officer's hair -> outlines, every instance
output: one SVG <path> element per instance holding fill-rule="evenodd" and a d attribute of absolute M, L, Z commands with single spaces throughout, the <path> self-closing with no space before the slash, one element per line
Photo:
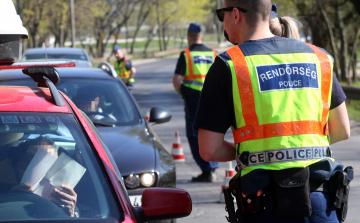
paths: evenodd
<path fill-rule="evenodd" d="M 275 35 L 288 38 L 294 38 L 298 40 L 300 40 L 299 31 L 299 26 L 301 26 L 301 23 L 295 19 L 291 17 L 280 17 L 278 18 L 271 18 L 270 21 L 270 31 Z"/>
<path fill-rule="evenodd" d="M 194 41 L 196 41 L 200 39 L 201 33 L 202 32 L 196 33 L 197 32 L 188 31 L 188 36 Z"/>
<path fill-rule="evenodd" d="M 268 21 L 269 21 L 272 5 L 272 1 L 270 0 L 226 0 L 228 6 L 237 6 L 246 9 L 247 11 L 244 15 L 246 19 L 248 26 L 252 27 L 258 25 L 259 22 Z"/>

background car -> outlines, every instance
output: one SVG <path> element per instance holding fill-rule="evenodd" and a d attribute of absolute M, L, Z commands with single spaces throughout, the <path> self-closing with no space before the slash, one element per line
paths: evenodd
<path fill-rule="evenodd" d="M 90 120 L 65 94 L 59 92 L 54 85 L 59 82 L 58 71 L 51 67 L 24 68 L 23 72 L 31 76 L 41 88 L 34 88 L 14 86 L 0 86 L 0 155 L 0 222 L 4 221 L 39 222 L 43 221 L 50 222 L 65 221 L 78 222 L 147 222 L 153 220 L 160 220 L 188 216 L 191 211 L 191 199 L 187 191 L 171 188 L 149 188 L 144 191 L 142 207 L 133 208 L 129 201 L 123 180 L 115 162 L 103 140 Z M 76 182 L 73 189 L 77 195 L 75 213 L 72 215 L 65 211 L 68 203 L 58 203 L 54 202 L 53 186 L 47 191 L 47 185 L 54 186 L 62 192 L 66 192 L 61 186 L 66 180 L 71 181 L 77 176 L 80 182 Z M 30 173 L 38 177 L 39 181 L 32 185 L 36 191 L 43 186 L 42 190 L 37 194 L 27 191 L 19 190 L 18 184 L 23 180 L 27 172 L 19 162 L 27 161 L 26 170 L 32 166 Z M 43 150 L 30 144 L 40 137 L 45 137 L 55 143 L 57 158 L 54 152 L 46 149 Z M 41 173 L 49 159 L 56 159 L 46 174 Z M 31 160 L 22 159 L 30 156 Z M 47 196 L 48 191 L 51 191 L 51 196 Z M 43 156 L 38 156 L 42 152 Z"/>
<path fill-rule="evenodd" d="M 61 81 L 56 87 L 67 95 L 76 105 L 88 115 L 97 128 L 114 158 L 124 179 L 125 185 L 128 190 L 133 206 L 140 206 L 142 194 L 145 188 L 152 187 L 176 187 L 176 175 L 175 162 L 173 158 L 163 146 L 142 115 L 135 101 L 123 83 L 119 78 L 113 76 L 110 70 L 97 68 L 57 68 L 61 77 Z M 21 70 L 2 70 L 0 73 L 0 85 L 36 86 L 34 82 L 29 76 L 22 73 Z M 154 107 L 150 113 L 150 120 L 154 123 L 161 123 L 169 121 L 171 117 L 170 112 L 164 108 L 158 107 Z M 95 106 L 97 103 L 97 108 L 92 112 L 88 106 Z M 98 102 L 93 99 L 97 98 Z"/>
<path fill-rule="evenodd" d="M 27 49 L 23 54 L 21 58 L 20 62 L 31 61 L 49 61 L 62 60 L 60 61 L 69 60 L 75 60 L 77 68 L 78 67 L 93 67 L 93 65 L 89 56 L 86 50 L 78 48 L 30 48 L 32 49 Z"/>

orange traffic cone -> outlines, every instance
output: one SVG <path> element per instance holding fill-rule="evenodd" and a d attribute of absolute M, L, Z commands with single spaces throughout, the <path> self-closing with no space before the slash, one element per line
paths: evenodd
<path fill-rule="evenodd" d="M 148 110 L 146 113 L 146 118 L 145 116 L 146 121 L 149 121 L 150 119 L 150 112 Z"/>
<path fill-rule="evenodd" d="M 175 139 L 172 148 L 171 154 L 176 162 L 184 162 L 185 160 L 183 151 L 182 146 L 180 140 L 179 133 L 177 132 L 175 132 Z"/>
<path fill-rule="evenodd" d="M 228 161 L 229 167 L 226 171 L 225 169 L 225 174 L 224 181 L 222 185 L 221 190 L 219 197 L 219 201 L 217 202 L 221 203 L 225 203 L 225 200 L 223 190 L 224 189 L 229 187 L 229 183 L 231 179 L 234 175 L 234 171 L 232 167 L 232 163 Z M 236 199 L 234 199 L 234 203 L 236 203 Z"/>

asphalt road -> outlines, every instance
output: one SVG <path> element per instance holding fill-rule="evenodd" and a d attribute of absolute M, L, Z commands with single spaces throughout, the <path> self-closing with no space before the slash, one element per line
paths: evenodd
<path fill-rule="evenodd" d="M 204 223 L 227 222 L 224 216 L 227 215 L 224 203 L 219 203 L 221 187 L 224 181 L 225 171 L 229 167 L 229 163 L 220 163 L 220 167 L 216 172 L 218 179 L 213 183 L 194 183 L 190 182 L 191 177 L 202 173 L 192 157 L 190 149 L 186 138 L 185 129 L 184 111 L 182 98 L 174 91 L 172 84 L 172 77 L 176 65 L 177 57 L 178 56 L 164 59 L 152 59 L 132 61 L 137 70 L 135 86 L 134 85 L 133 94 L 137 101 L 144 116 L 153 106 L 162 106 L 168 108 L 172 113 L 172 118 L 170 122 L 159 125 L 152 126 L 153 130 L 155 131 L 166 148 L 171 152 L 172 144 L 174 142 L 175 132 L 178 131 L 180 136 L 183 149 L 185 156 L 185 162 L 176 164 L 177 178 L 177 187 L 187 190 L 192 198 L 193 206 L 191 215 L 185 218 L 178 219 L 178 223 Z M 360 166 L 359 160 L 360 154 L 359 146 L 360 142 L 360 124 L 353 122 L 352 127 L 353 133 L 350 139 L 346 141 L 334 144 L 332 148 L 335 159 L 343 162 L 345 166 L 350 165 L 355 168 L 355 179 L 351 184 L 351 194 L 348 215 L 346 222 L 360 222 L 360 213 L 358 210 L 360 203 Z M 233 142 L 231 133 L 228 131 L 225 137 L 226 140 Z M 232 162 L 233 168 L 235 163 Z"/>

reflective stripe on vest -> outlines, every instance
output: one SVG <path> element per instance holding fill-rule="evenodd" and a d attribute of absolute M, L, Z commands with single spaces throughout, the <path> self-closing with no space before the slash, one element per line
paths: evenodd
<path fill-rule="evenodd" d="M 120 62 L 115 62 L 115 66 L 114 68 L 118 75 L 121 79 L 125 79 L 129 78 L 130 74 L 130 70 L 127 70 L 125 64 L 126 60 L 127 62 L 128 60 L 127 58 L 123 58 L 125 59 L 119 63 Z"/>
<path fill-rule="evenodd" d="M 290 135 L 309 134 L 329 135 L 327 119 L 329 109 L 329 103 L 328 103 L 331 80 L 331 67 L 328 56 L 323 51 L 312 45 L 308 44 L 314 51 L 320 62 L 322 76 L 321 83 L 321 96 L 323 107 L 321 122 L 310 120 L 277 123 L 273 123 L 264 125 L 259 125 L 255 109 L 255 105 L 249 70 L 247 66 L 244 54 L 239 47 L 234 47 L 228 50 L 227 52 L 234 63 L 236 73 L 238 82 L 240 96 L 243 114 L 246 126 L 233 131 L 234 141 L 235 139 L 235 145 L 244 141 L 264 138 Z"/>
<path fill-rule="evenodd" d="M 217 53 L 215 50 L 209 51 L 190 51 L 190 49 L 186 49 L 184 52 L 186 60 L 187 66 L 186 72 L 184 76 L 184 79 L 183 84 L 188 87 L 193 89 L 201 91 L 206 75 L 212 63 L 217 55 Z M 194 58 L 198 60 L 199 61 L 194 61 Z M 206 63 L 205 64 L 201 61 L 206 61 Z M 209 61 L 209 57 L 211 57 L 211 61 Z"/>
<path fill-rule="evenodd" d="M 185 84 L 194 85 L 200 86 L 203 86 L 203 83 L 195 81 L 186 80 L 181 83 Z"/>
<path fill-rule="evenodd" d="M 324 158 L 323 156 L 312 156 L 320 150 L 315 150 L 310 154 L 308 159 L 285 159 L 281 155 L 290 155 L 290 152 L 300 152 L 300 156 L 304 155 L 301 148 L 324 148 L 329 146 L 329 131 L 327 122 L 329 111 L 329 105 L 332 83 L 332 66 L 329 56 L 315 46 L 309 45 L 313 52 L 288 54 L 261 54 L 245 56 L 238 45 L 226 51 L 230 58 L 227 63 L 231 71 L 235 118 L 235 126 L 232 126 L 233 134 L 236 147 L 236 154 L 246 156 L 247 161 L 255 163 L 244 168 L 241 172 L 242 176 L 256 169 L 279 170 L 289 168 L 303 168 Z M 263 162 L 262 158 L 272 158 L 274 154 L 278 154 L 277 160 L 273 162 Z M 302 85 L 295 86 L 288 83 L 297 81 Z M 287 81 L 288 85 L 285 87 L 280 84 Z M 279 73 L 282 68 L 283 72 Z M 308 69 L 310 73 L 306 73 Z M 257 160 L 253 159 L 257 156 Z"/>
<path fill-rule="evenodd" d="M 282 149 L 272 150 L 266 151 L 252 152 L 246 155 L 246 159 L 241 156 L 236 156 L 236 161 L 238 166 L 242 168 L 249 166 L 253 166 L 257 165 L 275 163 L 295 161 L 321 159 L 327 157 L 331 157 L 331 152 L 330 147 L 326 146 L 320 146 L 316 147 L 298 147 Z"/>

